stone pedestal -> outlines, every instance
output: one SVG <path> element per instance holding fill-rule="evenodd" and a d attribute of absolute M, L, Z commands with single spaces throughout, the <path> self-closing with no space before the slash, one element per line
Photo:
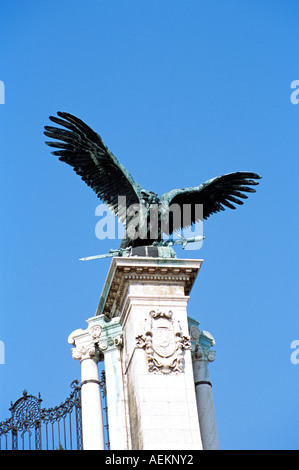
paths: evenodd
<path fill-rule="evenodd" d="M 97 361 L 104 360 L 105 364 L 110 443 L 111 450 L 175 450 L 218 449 L 219 445 L 208 363 L 214 360 L 215 353 L 211 348 L 215 342 L 210 334 L 198 329 L 199 322 L 187 317 L 187 308 L 190 292 L 202 264 L 202 260 L 187 260 L 172 258 L 113 257 L 95 316 L 87 320 L 88 326 L 86 330 L 76 330 L 69 337 L 69 343 L 74 344 L 73 357 L 81 361 L 83 439 L 84 449 L 104 449 L 103 423 Z"/>
<path fill-rule="evenodd" d="M 126 444 L 132 450 L 159 449 L 170 450 L 203 449 L 198 418 L 187 316 L 187 305 L 190 292 L 201 265 L 201 260 L 168 259 L 131 257 L 129 258 L 113 258 L 96 315 L 111 321 L 117 316 L 122 328 L 122 349 L 119 360 L 118 372 L 110 370 L 109 361 L 105 364 L 106 368 L 107 394 L 109 399 L 109 391 L 108 384 L 110 379 L 114 397 L 114 401 L 119 393 L 124 404 L 121 416 L 124 416 L 127 438 Z M 117 377 L 116 381 L 110 377 L 112 373 Z M 108 412 L 110 421 L 110 407 L 108 402 Z M 112 442 L 111 427 L 109 436 Z"/>

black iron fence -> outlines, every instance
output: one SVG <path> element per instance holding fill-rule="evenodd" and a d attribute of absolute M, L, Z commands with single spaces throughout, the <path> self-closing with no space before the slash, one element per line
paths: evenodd
<path fill-rule="evenodd" d="M 109 432 L 108 411 L 107 396 L 106 381 L 105 370 L 102 370 L 101 374 L 100 389 L 101 387 L 102 397 L 103 421 L 104 429 L 105 449 L 106 450 L 110 450 L 110 439 Z"/>
<path fill-rule="evenodd" d="M 74 380 L 71 385 L 72 391 L 66 400 L 58 406 L 46 409 L 41 407 L 42 400 L 40 396 L 36 397 L 28 394 L 26 390 L 23 392 L 23 396 L 14 403 L 10 408 L 11 416 L 6 421 L 0 422 L 0 450 L 63 450 L 82 450 L 82 430 L 81 411 L 80 388 L 78 381 Z"/>
<path fill-rule="evenodd" d="M 81 388 L 78 381 L 76 380 L 70 384 L 72 391 L 66 400 L 58 406 L 51 408 L 41 408 L 42 400 L 40 394 L 36 397 L 28 394 L 26 390 L 23 392 L 23 396 L 16 401 L 10 408 L 11 416 L 5 421 L 0 422 L 0 450 L 83 450 L 82 431 L 81 404 Z M 105 449 L 110 450 L 107 400 L 105 372 L 104 369 L 101 373 L 100 385 L 102 396 L 103 418 L 104 423 Z"/>

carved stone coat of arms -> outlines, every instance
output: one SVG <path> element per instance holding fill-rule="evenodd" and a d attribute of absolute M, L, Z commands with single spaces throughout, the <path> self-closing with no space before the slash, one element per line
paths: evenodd
<path fill-rule="evenodd" d="M 189 337 L 182 335 L 181 327 L 179 321 L 174 321 L 172 311 L 163 311 L 158 309 L 150 311 L 149 316 L 145 323 L 145 334 L 136 336 L 136 343 L 137 347 L 145 349 L 148 365 L 148 372 L 167 374 L 183 372 L 183 350 L 191 348 Z"/>

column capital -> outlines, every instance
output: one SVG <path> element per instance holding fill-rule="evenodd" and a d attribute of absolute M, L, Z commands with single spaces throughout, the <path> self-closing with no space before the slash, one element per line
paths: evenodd
<path fill-rule="evenodd" d="M 95 345 L 94 346 L 91 342 L 89 345 L 85 346 L 84 345 L 80 347 L 79 346 L 72 349 L 72 356 L 75 360 L 79 360 L 81 361 L 88 358 L 93 358 L 98 362 L 100 361 L 99 352 Z"/>
<path fill-rule="evenodd" d="M 204 360 L 208 362 L 213 362 L 215 359 L 216 355 L 216 351 L 212 350 L 211 350 L 208 348 L 203 348 L 198 344 L 197 344 L 192 352 L 192 357 L 193 361 L 198 360 Z"/>
<path fill-rule="evenodd" d="M 92 358 L 98 362 L 104 360 L 104 353 L 109 350 L 122 347 L 122 328 L 117 317 L 112 319 L 111 321 L 107 321 L 106 315 L 99 315 L 91 318 L 87 320 L 88 326 L 85 330 L 81 329 L 77 329 L 70 334 L 68 338 L 68 343 L 75 346 L 72 350 L 72 355 L 74 359 L 81 361 L 88 358 Z"/>
<path fill-rule="evenodd" d="M 215 341 L 212 335 L 208 332 L 204 330 L 201 331 L 198 327 L 199 323 L 195 320 L 191 318 L 188 318 L 189 327 L 190 333 L 191 344 L 192 356 L 193 361 L 200 360 L 204 360 L 207 362 L 212 362 L 215 360 L 216 352 L 217 351 L 210 349 L 215 345 Z"/>

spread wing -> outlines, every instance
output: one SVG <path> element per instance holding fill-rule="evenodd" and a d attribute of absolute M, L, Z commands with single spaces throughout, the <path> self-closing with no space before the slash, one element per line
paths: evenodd
<path fill-rule="evenodd" d="M 206 219 L 213 214 L 225 210 L 225 206 L 231 209 L 236 209 L 234 204 L 243 205 L 242 199 L 248 199 L 246 193 L 254 193 L 255 189 L 250 186 L 259 184 L 256 180 L 262 178 L 258 175 L 250 172 L 234 172 L 222 176 L 216 177 L 196 187 L 173 190 L 163 195 L 160 199 L 160 203 L 163 208 L 163 212 L 166 213 L 171 205 L 177 205 L 180 213 L 180 217 L 176 217 L 169 213 L 169 233 L 195 223 L 203 218 Z M 203 204 L 203 211 L 196 211 L 195 204 Z M 184 211 L 184 205 L 189 205 L 190 213 L 186 207 Z"/>
<path fill-rule="evenodd" d="M 64 129 L 50 126 L 45 126 L 45 135 L 56 140 L 45 142 L 48 146 L 60 149 L 52 152 L 53 155 L 58 156 L 60 160 L 70 165 L 86 184 L 92 188 L 98 196 L 120 219 L 123 223 L 125 220 L 125 208 L 132 204 L 139 203 L 142 188 L 139 184 L 135 182 L 132 176 L 110 151 L 104 143 L 99 135 L 95 132 L 80 119 L 66 112 L 57 112 L 59 118 L 51 116 L 49 118 L 51 121 L 64 127 Z M 125 197 L 125 206 L 122 198 L 122 204 L 118 205 L 119 197 Z"/>

